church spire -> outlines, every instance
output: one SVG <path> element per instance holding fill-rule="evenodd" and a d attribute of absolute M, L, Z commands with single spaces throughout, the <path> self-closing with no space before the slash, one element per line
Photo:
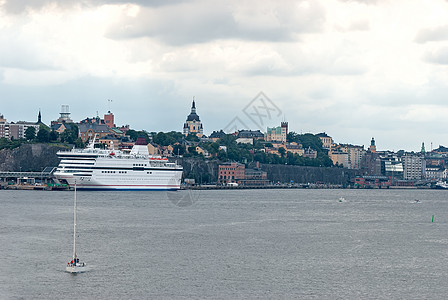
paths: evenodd
<path fill-rule="evenodd" d="M 191 113 L 196 113 L 196 110 L 194 97 L 193 96 L 192 108 L 191 109 Z"/>
<path fill-rule="evenodd" d="M 41 111 L 39 108 L 38 119 L 37 124 L 38 124 L 42 123 L 41 118 Z"/>

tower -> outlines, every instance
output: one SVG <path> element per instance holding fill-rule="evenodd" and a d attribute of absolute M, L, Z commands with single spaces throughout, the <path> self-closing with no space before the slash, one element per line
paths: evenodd
<path fill-rule="evenodd" d="M 199 117 L 196 112 L 196 110 L 195 101 L 193 97 L 193 100 L 190 114 L 188 116 L 183 128 L 183 133 L 186 137 L 189 134 L 194 134 L 199 137 L 202 137 L 203 133 L 203 127 Z"/>
<path fill-rule="evenodd" d="M 281 141 L 284 143 L 286 143 L 288 131 L 288 122 L 284 121 L 282 122 L 281 123 Z"/>
<path fill-rule="evenodd" d="M 371 153 L 376 153 L 376 147 L 374 138 L 372 137 L 371 141 L 371 145 L 370 145 L 369 149 Z"/>
<path fill-rule="evenodd" d="M 41 111 L 39 108 L 38 119 L 38 120 L 36 124 L 41 124 L 42 123 L 41 116 Z"/>
<path fill-rule="evenodd" d="M 104 115 L 104 120 L 106 125 L 110 128 L 116 127 L 114 121 L 114 114 L 109 111 L 108 112 L 108 113 Z"/>
<path fill-rule="evenodd" d="M 61 111 L 60 116 L 57 121 L 59 123 L 73 123 L 73 122 L 70 117 L 69 106 L 70 105 L 62 105 L 61 107 Z"/>

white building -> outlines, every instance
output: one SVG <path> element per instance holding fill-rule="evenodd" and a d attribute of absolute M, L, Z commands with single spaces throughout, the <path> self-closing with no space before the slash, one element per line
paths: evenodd
<path fill-rule="evenodd" d="M 403 158 L 404 170 L 404 174 L 403 176 L 405 180 L 418 180 L 422 179 L 423 171 L 425 166 L 424 165 L 424 159 L 420 156 L 413 154 L 406 154 Z"/>
<path fill-rule="evenodd" d="M 435 180 L 442 181 L 447 179 L 447 169 L 437 166 L 433 166 L 431 167 L 426 167 L 424 171 L 424 177 L 429 180 L 433 179 Z"/>

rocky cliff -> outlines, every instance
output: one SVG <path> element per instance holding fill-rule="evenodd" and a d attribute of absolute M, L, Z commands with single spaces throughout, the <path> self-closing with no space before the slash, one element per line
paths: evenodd
<path fill-rule="evenodd" d="M 0 171 L 42 171 L 43 168 L 48 167 L 57 167 L 59 160 L 56 154 L 58 150 L 67 150 L 68 148 L 62 145 L 44 144 L 24 144 L 19 147 L 14 149 L 4 149 L 0 150 Z"/>

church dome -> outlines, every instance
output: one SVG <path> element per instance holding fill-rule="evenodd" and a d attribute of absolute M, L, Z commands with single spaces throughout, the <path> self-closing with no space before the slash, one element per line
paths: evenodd
<path fill-rule="evenodd" d="M 191 113 L 189 116 L 188 114 L 187 121 L 196 121 L 200 122 L 199 116 L 195 113 Z"/>

